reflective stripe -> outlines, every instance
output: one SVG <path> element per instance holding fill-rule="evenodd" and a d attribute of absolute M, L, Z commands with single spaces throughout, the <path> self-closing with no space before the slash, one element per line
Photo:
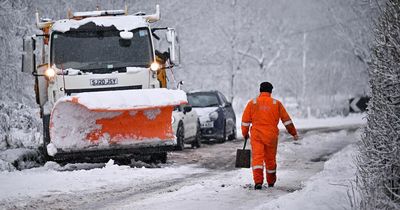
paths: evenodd
<path fill-rule="evenodd" d="M 256 104 L 257 103 L 257 99 L 255 98 L 253 98 L 252 102 L 253 100 L 253 104 Z"/>
<path fill-rule="evenodd" d="M 283 123 L 285 126 L 286 126 L 293 123 L 291 120 L 289 120 Z"/>
<path fill-rule="evenodd" d="M 240 125 L 247 127 L 249 127 L 251 123 L 242 122 L 242 124 Z"/>
<path fill-rule="evenodd" d="M 254 165 L 256 166 L 252 166 L 253 171 L 254 170 L 257 169 L 263 169 L 263 165 Z"/>
<path fill-rule="evenodd" d="M 276 173 L 276 170 L 268 170 L 267 168 L 266 172 L 270 174 L 275 173 Z"/>
<path fill-rule="evenodd" d="M 277 102 L 275 98 L 273 101 L 273 104 L 276 104 Z"/>

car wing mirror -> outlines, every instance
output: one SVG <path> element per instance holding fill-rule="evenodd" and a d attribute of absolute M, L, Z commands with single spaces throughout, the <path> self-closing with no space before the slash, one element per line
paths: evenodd
<path fill-rule="evenodd" d="M 183 110 L 184 114 L 189 112 L 192 111 L 192 106 L 188 105 L 186 106 L 184 106 L 184 112 Z"/>

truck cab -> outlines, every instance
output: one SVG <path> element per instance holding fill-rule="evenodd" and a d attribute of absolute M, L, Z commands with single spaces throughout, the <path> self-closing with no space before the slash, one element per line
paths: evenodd
<path fill-rule="evenodd" d="M 140 90 L 166 88 L 166 70 L 179 64 L 178 45 L 175 29 L 171 28 L 152 28 L 150 24 L 160 20 L 160 10 L 157 4 L 155 14 L 147 15 L 140 13 L 133 15 L 128 15 L 127 10 L 109 10 L 69 13 L 68 18 L 55 21 L 48 19 L 40 19 L 37 12 L 36 17 L 36 24 L 44 33 L 24 39 L 23 71 L 30 72 L 35 76 L 35 90 L 37 102 L 40 107 L 44 127 L 43 132 L 45 153 L 52 156 L 63 153 L 80 152 L 87 153 L 87 149 L 93 150 L 93 148 L 110 151 L 116 151 L 116 146 L 120 149 L 141 149 L 151 147 L 152 151 L 163 146 L 174 146 L 176 139 L 172 137 L 171 122 L 164 121 L 171 113 L 174 106 L 185 103 L 186 99 L 180 91 L 164 90 L 151 92 Z M 70 103 L 77 111 L 85 107 L 88 116 L 93 117 L 90 122 L 94 125 L 82 123 L 82 117 L 77 115 L 75 120 L 57 104 Z M 165 31 L 165 40 L 169 46 L 166 52 L 161 53 L 154 48 L 161 39 L 155 31 Z M 138 130 L 139 126 L 131 126 L 132 122 L 139 123 L 138 118 L 143 119 L 143 115 L 153 131 L 146 131 Z M 124 129 L 116 127 L 103 132 L 106 125 L 99 122 L 112 118 L 111 126 L 122 125 Z M 65 133 L 79 130 L 83 135 L 61 134 L 63 129 Z M 42 39 L 39 49 L 35 50 L 38 37 Z M 147 113 L 158 113 L 154 118 Z M 151 97 L 162 98 L 154 102 Z M 155 139 L 159 140 L 160 144 L 155 144 Z M 102 141 L 106 141 L 107 146 L 102 145 Z M 155 132 L 162 127 L 163 131 Z M 176 100 L 170 99 L 177 95 Z M 142 142 L 148 139 L 148 144 Z M 153 133 L 160 136 L 149 135 Z M 160 59 L 160 55 L 165 55 Z"/>

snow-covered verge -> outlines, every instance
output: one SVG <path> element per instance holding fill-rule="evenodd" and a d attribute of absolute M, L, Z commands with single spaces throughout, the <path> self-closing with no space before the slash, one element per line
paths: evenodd
<path fill-rule="evenodd" d="M 254 209 L 307 209 L 311 210 L 332 209 L 354 209 L 358 206 L 359 196 L 356 188 L 355 179 L 356 167 L 354 159 L 358 152 L 356 145 L 352 144 L 336 154 L 325 163 L 323 171 L 310 178 L 310 180 L 304 183 L 305 187 L 302 189 L 286 195 L 265 204 L 259 206 Z"/>
<path fill-rule="evenodd" d="M 343 116 L 339 116 L 327 118 L 294 118 L 293 121 L 297 129 L 309 129 L 334 127 L 345 126 L 358 126 L 362 125 L 366 123 L 366 116 L 363 112 L 359 114 L 351 114 L 345 117 Z M 282 123 L 280 123 L 279 126 L 280 129 L 284 129 L 284 127 Z"/>
<path fill-rule="evenodd" d="M 356 114 L 351 114 L 347 116 L 340 116 L 325 118 L 291 118 L 297 130 L 303 130 L 305 131 L 314 129 L 333 128 L 354 127 L 358 127 L 366 124 L 366 113 L 358 113 Z M 236 114 L 236 121 L 238 136 L 241 136 L 241 120 L 242 114 Z M 286 131 L 284 126 L 281 121 L 278 125 L 280 131 Z"/>
<path fill-rule="evenodd" d="M 19 103 L 10 103 L 0 102 L 0 171 L 7 170 L 11 170 L 29 168 L 38 165 L 33 163 L 39 158 L 37 147 L 39 147 L 41 140 L 41 136 L 40 132 L 41 126 L 40 118 L 34 116 L 39 116 L 37 109 L 33 109 Z"/>

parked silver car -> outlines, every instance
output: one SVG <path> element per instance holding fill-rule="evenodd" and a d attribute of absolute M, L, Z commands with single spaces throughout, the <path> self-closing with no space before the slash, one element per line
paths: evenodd
<path fill-rule="evenodd" d="M 198 116 L 196 112 L 192 109 L 191 105 L 179 105 L 181 106 L 176 106 L 172 114 L 172 124 L 173 130 L 177 138 L 177 145 L 176 150 L 183 150 L 185 144 L 191 144 L 192 147 L 201 147 L 200 138 L 200 124 Z"/>

